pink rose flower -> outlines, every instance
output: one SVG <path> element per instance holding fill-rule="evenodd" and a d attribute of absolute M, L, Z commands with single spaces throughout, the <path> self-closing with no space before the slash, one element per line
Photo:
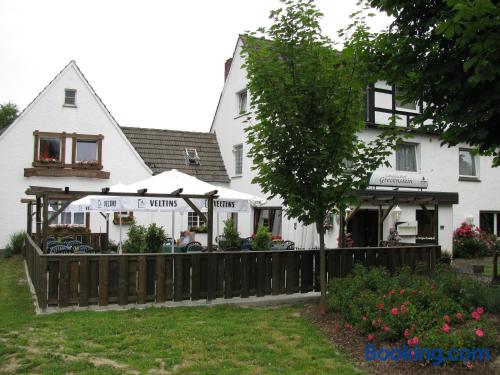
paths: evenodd
<path fill-rule="evenodd" d="M 390 327 L 386 325 L 383 326 L 383 331 L 386 332 L 390 331 Z"/>
<path fill-rule="evenodd" d="M 403 334 L 406 339 L 409 335 L 409 331 L 410 330 L 406 329 L 404 330 L 404 334 Z"/>
<path fill-rule="evenodd" d="M 457 312 L 456 315 L 456 317 L 458 320 L 462 320 L 463 318 L 463 314 L 461 312 Z"/>
<path fill-rule="evenodd" d="M 476 329 L 475 333 L 477 337 L 481 338 L 484 337 L 484 332 L 480 329 Z"/>
<path fill-rule="evenodd" d="M 367 321 L 368 318 L 365 314 L 362 318 L 363 321 Z"/>
<path fill-rule="evenodd" d="M 403 303 L 403 305 L 401 305 L 400 310 L 403 315 L 406 311 L 406 307 Z"/>
<path fill-rule="evenodd" d="M 451 322 L 451 319 L 449 315 L 444 315 L 444 318 L 443 316 L 444 321 L 448 323 Z"/>
<path fill-rule="evenodd" d="M 369 342 L 372 342 L 374 339 L 374 335 L 372 334 L 368 334 L 367 338 Z"/>
<path fill-rule="evenodd" d="M 397 316 L 399 312 L 397 308 L 395 307 L 391 309 L 391 314 L 396 316 L 396 314 Z"/>
<path fill-rule="evenodd" d="M 450 326 L 449 325 L 445 323 L 442 327 L 441 330 L 446 333 L 448 333 L 450 329 Z"/>
<path fill-rule="evenodd" d="M 480 315 L 477 311 L 473 311 L 471 314 L 472 318 L 478 321 L 480 320 Z"/>
<path fill-rule="evenodd" d="M 478 307 L 476 310 L 476 312 L 480 315 L 482 315 L 484 312 L 484 308 L 482 307 Z"/>

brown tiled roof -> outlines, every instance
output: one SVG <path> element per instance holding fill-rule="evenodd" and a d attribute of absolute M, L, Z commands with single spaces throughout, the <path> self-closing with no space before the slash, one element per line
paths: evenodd
<path fill-rule="evenodd" d="M 211 133 L 192 132 L 172 130 L 131 127 L 121 127 L 123 132 L 144 161 L 155 174 L 171 169 L 175 169 L 193 176 L 207 182 L 229 182 L 229 178 L 222 158 L 217 140 L 216 135 Z M 185 148 L 196 148 L 200 161 L 200 165 L 188 165 L 185 158 Z"/>

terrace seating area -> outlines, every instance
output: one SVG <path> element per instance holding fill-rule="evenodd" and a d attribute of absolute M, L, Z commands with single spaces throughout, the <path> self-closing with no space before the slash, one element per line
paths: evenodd
<path fill-rule="evenodd" d="M 216 244 L 212 245 L 212 250 L 217 252 L 230 251 L 252 251 L 252 237 L 245 238 L 241 238 L 237 241 L 229 241 L 222 235 L 215 237 Z M 192 241 L 184 245 L 172 245 L 172 239 L 168 238 L 166 242 L 162 245 L 161 250 L 162 253 L 172 253 L 172 247 L 174 253 L 206 252 L 208 248 L 197 241 Z M 268 250 L 274 251 L 285 250 L 295 250 L 295 245 L 294 241 L 273 240 Z"/>
<path fill-rule="evenodd" d="M 92 254 L 97 252 L 92 246 L 87 245 L 71 236 L 58 237 L 52 236 L 48 236 L 46 239 L 46 243 L 47 253 L 52 254 Z"/>

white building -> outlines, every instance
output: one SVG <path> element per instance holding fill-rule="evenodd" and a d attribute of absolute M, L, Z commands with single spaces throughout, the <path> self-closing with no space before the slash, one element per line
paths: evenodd
<path fill-rule="evenodd" d="M 24 193 L 29 186 L 68 187 L 72 190 L 93 191 L 120 183 L 129 184 L 166 170 L 176 168 L 208 182 L 227 185 L 228 179 L 220 154 L 215 136 L 208 133 L 182 132 L 156 129 L 120 128 L 73 60 L 47 85 L 10 126 L 0 131 L 0 166 L 3 182 L 0 186 L 0 200 L 2 211 L 0 218 L 0 249 L 6 246 L 10 233 L 26 229 L 26 207 L 20 201 L 26 197 Z M 172 230 L 170 214 L 142 213 L 135 216 L 139 223 L 160 222 L 170 234 L 174 233 L 178 237 L 179 232 L 199 223 L 197 217 L 191 213 L 183 214 L 176 222 L 176 229 Z M 93 232 L 106 232 L 106 221 L 98 214 L 71 213 L 67 212 L 60 215 L 52 224 L 68 224 L 86 226 Z M 118 237 L 119 226 L 111 222 L 110 227 L 110 237 L 116 241 Z M 190 163 L 186 155 L 186 148 L 198 155 L 198 162 Z"/>
<path fill-rule="evenodd" d="M 452 231 L 466 219 L 493 233 L 500 235 L 500 168 L 491 168 L 491 158 L 471 155 L 469 146 L 452 147 L 442 146 L 437 135 L 417 135 L 390 157 L 392 168 L 382 168 L 376 172 L 382 174 L 406 175 L 410 179 L 425 177 L 428 182 L 427 193 L 414 193 L 418 195 L 434 194 L 445 197 L 438 206 L 438 241 L 444 251 L 450 251 L 452 247 Z M 246 89 L 247 83 L 246 71 L 242 67 L 241 49 L 243 40 L 239 37 L 232 58 L 225 64 L 225 81 L 211 129 L 217 136 L 224 161 L 231 180 L 230 188 L 256 195 L 263 195 L 259 187 L 251 182 L 256 172 L 251 170 L 252 160 L 246 156 L 250 146 L 246 140 L 244 128 L 251 97 Z M 312 226 L 305 228 L 295 220 L 284 217 L 281 199 L 273 199 L 264 207 L 257 208 L 249 215 L 239 214 L 238 228 L 244 238 L 255 231 L 257 224 L 266 224 L 270 226 L 274 234 L 293 241 L 300 247 L 318 246 L 319 242 Z M 394 88 L 379 82 L 368 89 L 367 112 L 367 126 L 359 138 L 366 140 L 374 138 L 379 132 L 376 124 L 387 124 L 393 114 L 399 115 L 398 125 L 406 127 L 407 121 L 420 109 L 415 105 L 402 105 L 395 99 Z M 433 237 L 433 216 L 434 204 L 425 206 L 431 216 L 426 215 L 422 206 L 413 204 L 398 204 L 402 211 L 398 222 L 403 241 L 414 243 L 417 239 Z M 378 207 L 371 205 L 362 205 L 353 216 L 347 229 L 352 232 L 356 245 L 376 245 L 378 241 Z M 326 246 L 337 247 L 338 218 L 326 236 Z M 395 214 L 389 214 L 383 224 L 383 240 L 387 237 L 396 220 Z M 394 190 L 378 187 L 377 192 L 389 198 Z M 455 199 L 447 199 L 457 195 L 445 193 L 458 193 L 459 204 L 452 204 Z M 399 191 L 411 190 L 400 187 Z"/>

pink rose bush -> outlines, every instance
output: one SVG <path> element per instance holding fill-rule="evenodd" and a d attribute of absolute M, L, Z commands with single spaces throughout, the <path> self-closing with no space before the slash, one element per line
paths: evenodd
<path fill-rule="evenodd" d="M 464 299 L 464 295 L 472 295 L 485 286 L 463 281 L 448 269 L 438 272 L 433 276 L 419 275 L 406 269 L 395 275 L 389 275 L 384 269 L 376 268 L 368 270 L 359 266 L 355 266 L 352 274 L 344 279 L 334 279 L 329 288 L 329 310 L 337 315 L 341 321 L 348 322 L 352 327 L 352 331 L 362 334 L 368 342 L 373 342 L 380 345 L 384 342 L 399 342 L 413 348 L 417 346 L 422 347 L 447 349 L 459 347 L 487 347 L 494 348 L 500 344 L 495 342 L 498 329 L 491 321 L 488 316 L 489 311 L 482 305 L 474 305 L 472 301 Z"/>

